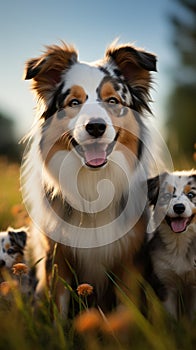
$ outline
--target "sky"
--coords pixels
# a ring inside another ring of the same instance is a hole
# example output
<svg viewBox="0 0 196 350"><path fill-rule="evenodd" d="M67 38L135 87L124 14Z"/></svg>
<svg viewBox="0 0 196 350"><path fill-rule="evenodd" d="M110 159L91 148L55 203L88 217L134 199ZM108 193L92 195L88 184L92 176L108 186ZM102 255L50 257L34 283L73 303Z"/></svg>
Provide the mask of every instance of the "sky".
<svg viewBox="0 0 196 350"><path fill-rule="evenodd" d="M107 47L117 36L120 43L132 43L156 54L158 58L158 73L154 74L155 84L155 90L152 95L154 102L152 109L156 119L160 125L164 124L167 112L166 107L166 98L171 88L172 82L172 77L171 73L176 64L176 56L172 44L172 29L167 16L179 10L174 0L124 0L119 1L103 0L77 0L8 0L0 2L0 36L1 50L0 61L0 111L14 119L18 139L29 131L34 118L36 101L30 90L30 82L22 80L25 61L33 57L38 57L44 49L44 45L59 44L63 40L74 45L79 52L79 59L83 61L92 61L102 58Z"/></svg>

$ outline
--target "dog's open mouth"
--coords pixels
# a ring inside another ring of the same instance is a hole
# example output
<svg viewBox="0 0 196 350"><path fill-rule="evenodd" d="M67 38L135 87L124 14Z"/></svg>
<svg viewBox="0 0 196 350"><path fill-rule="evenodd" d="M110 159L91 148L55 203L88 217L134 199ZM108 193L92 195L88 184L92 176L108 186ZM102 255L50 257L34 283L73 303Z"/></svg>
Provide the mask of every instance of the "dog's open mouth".
<svg viewBox="0 0 196 350"><path fill-rule="evenodd" d="M173 217L166 216L166 220L168 224L175 233L180 233L185 231L188 226L191 222L193 218L194 215L191 216L187 218L183 217L177 217L173 218Z"/></svg>
<svg viewBox="0 0 196 350"><path fill-rule="evenodd" d="M112 151L115 145L116 141L118 137L118 133L115 138L110 144L95 142L95 141L91 143L83 145L79 145L75 139L72 139L72 144L80 156L84 159L85 163L88 167L96 168L101 167L107 163L107 158Z"/></svg>

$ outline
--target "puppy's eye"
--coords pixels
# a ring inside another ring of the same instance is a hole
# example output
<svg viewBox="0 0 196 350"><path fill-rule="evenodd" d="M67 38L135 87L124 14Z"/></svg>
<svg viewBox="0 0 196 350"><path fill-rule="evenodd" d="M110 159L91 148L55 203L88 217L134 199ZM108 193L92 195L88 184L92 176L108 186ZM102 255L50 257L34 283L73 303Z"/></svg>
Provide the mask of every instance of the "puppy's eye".
<svg viewBox="0 0 196 350"><path fill-rule="evenodd" d="M8 254L10 255L15 253L15 250L12 248L8 248L7 253Z"/></svg>
<svg viewBox="0 0 196 350"><path fill-rule="evenodd" d="M189 192L188 194L187 192L187 196L189 199L193 199L195 197L195 193L193 192Z"/></svg>
<svg viewBox="0 0 196 350"><path fill-rule="evenodd" d="M172 194L168 192L169 193L165 193L160 196L160 201L165 203L169 202L172 197Z"/></svg>
<svg viewBox="0 0 196 350"><path fill-rule="evenodd" d="M71 107L75 107L81 104L81 102L77 99L76 98L72 99L69 103L70 108Z"/></svg>
<svg viewBox="0 0 196 350"><path fill-rule="evenodd" d="M119 100L115 97L111 97L107 99L106 102L110 104L119 104Z"/></svg>

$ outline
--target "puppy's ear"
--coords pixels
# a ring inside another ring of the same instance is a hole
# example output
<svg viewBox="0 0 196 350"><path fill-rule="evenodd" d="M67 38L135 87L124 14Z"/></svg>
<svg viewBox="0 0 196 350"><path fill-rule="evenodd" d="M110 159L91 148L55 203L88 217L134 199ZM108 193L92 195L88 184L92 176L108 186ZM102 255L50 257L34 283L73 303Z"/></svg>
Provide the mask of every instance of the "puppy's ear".
<svg viewBox="0 0 196 350"><path fill-rule="evenodd" d="M121 73L125 79L130 89L132 95L133 101L133 107L139 112L144 108L150 111L150 109L147 103L150 98L149 93L149 89L151 86L151 78L150 71L156 71L156 56L153 54L137 48L133 46L129 45L122 45L116 47L112 45L107 49L106 54L106 59L110 60L111 59L115 62Z"/></svg>
<svg viewBox="0 0 196 350"><path fill-rule="evenodd" d="M148 190L148 197L150 204L151 205L155 206L158 198L159 190L159 175L158 175L155 177L151 178L147 180Z"/></svg>
<svg viewBox="0 0 196 350"><path fill-rule="evenodd" d="M26 244L27 238L27 229L26 232L24 228L18 229L16 230L10 227L8 229L8 233L10 237L10 240L12 244L17 246L23 250Z"/></svg>
<svg viewBox="0 0 196 350"><path fill-rule="evenodd" d="M56 45L52 46L47 46L45 51L43 55L37 58L31 59L28 61L26 63L24 74L24 79L27 80L32 79L32 89L35 91L39 98L45 98L50 97L50 93L54 93L56 85L60 82L62 74L75 62L77 61L77 53L73 47L63 43L61 47Z"/></svg>
<svg viewBox="0 0 196 350"><path fill-rule="evenodd" d="M196 170L194 170L192 174L189 176L194 179L195 183L196 181Z"/></svg>
<svg viewBox="0 0 196 350"><path fill-rule="evenodd" d="M168 174L167 172L163 172L165 173L161 173L161 174L147 180L148 192L148 197L150 205L151 205L155 206L157 202L160 189L160 188L162 184L165 180L165 179Z"/></svg>

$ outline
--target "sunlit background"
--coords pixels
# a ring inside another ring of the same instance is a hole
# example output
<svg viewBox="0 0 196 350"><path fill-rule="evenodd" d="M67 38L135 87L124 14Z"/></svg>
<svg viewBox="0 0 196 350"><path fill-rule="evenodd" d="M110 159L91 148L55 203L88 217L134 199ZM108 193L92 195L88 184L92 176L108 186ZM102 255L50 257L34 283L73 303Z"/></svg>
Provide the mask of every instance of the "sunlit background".
<svg viewBox="0 0 196 350"><path fill-rule="evenodd" d="M33 0L0 0L0 158L0 232L10 226L17 228L31 225L31 220L23 203L20 188L20 164L25 145L19 145L19 141L29 130L33 122L36 103L30 90L30 82L22 80L25 61L42 53L44 45L57 44L62 40L73 43L79 52L79 58L84 61L93 61L103 57L106 47L118 36L120 43L132 42L136 45L156 54L158 58L158 73L154 74L154 88L152 95L154 102L151 107L156 125L165 139L171 153L175 169L186 169L196 166L196 6L196 0ZM10 278L4 282L0 281L0 299L0 319L1 323L0 340L0 349L31 350L93 349L110 350L116 349L187 350L195 349L196 339L196 318L192 324L184 317L180 323L166 315L152 289L140 277L135 285L131 283L134 293L142 286L142 300L145 299L144 316L136 307L133 301L126 296L126 287L121 290L118 279L108 271L107 274L118 289L118 295L125 307L117 309L117 313L105 314L102 310L88 309L87 295L82 299L68 283L62 280L66 289L72 290L71 299L78 301L80 310L85 306L87 312L78 316L85 316L77 323L71 321L63 323L54 306L54 292L58 277L58 266L54 263L50 286L44 303L31 295L26 295L22 298L16 286L8 283ZM73 267L69 265L71 271L78 282ZM183 307L183 299L180 293L180 303ZM136 272L132 270L134 279ZM6 287L10 286L6 293Z"/></svg>
<svg viewBox="0 0 196 350"><path fill-rule="evenodd" d="M0 8L1 62L0 69L0 153L17 154L17 146L12 149L12 138L17 141L27 133L33 121L34 109L36 102L29 90L30 84L22 80L24 64L27 59L41 55L44 45L58 43L63 40L74 44L78 50L80 59L86 61L92 61L102 57L108 44L118 37L121 43L132 42L136 45L158 55L158 73L154 75L155 81L155 89L152 94L154 102L152 109L158 127L166 139L173 157L177 159L180 167L185 167L190 164L194 163L194 145L196 137L195 118L195 103L196 79L192 79L196 74L196 23L196 6L194 0L142 0L134 1L130 0L118 1L102 0L98 1L88 0L79 1L75 0L44 0L40 1L18 0L1 1ZM187 49L193 53L192 68L186 54ZM181 127L179 133L177 127Z"/></svg>

